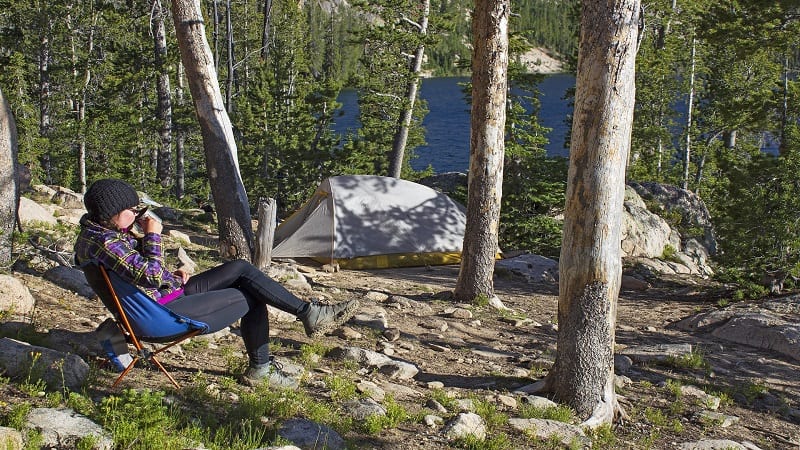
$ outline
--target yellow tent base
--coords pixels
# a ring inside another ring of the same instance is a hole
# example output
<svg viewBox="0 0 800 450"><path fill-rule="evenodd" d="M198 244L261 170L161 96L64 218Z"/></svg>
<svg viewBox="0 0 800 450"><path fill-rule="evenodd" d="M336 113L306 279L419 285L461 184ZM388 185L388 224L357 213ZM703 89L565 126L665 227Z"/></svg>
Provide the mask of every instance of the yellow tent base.
<svg viewBox="0 0 800 450"><path fill-rule="evenodd" d="M460 263L461 257L461 252L437 252L435 253L415 253L395 254L366 256L346 259L340 259L334 260L339 264L340 268L347 269L379 269L397 267L408 267L432 265L441 265L456 264ZM328 263L332 261L318 259L319 262Z"/></svg>

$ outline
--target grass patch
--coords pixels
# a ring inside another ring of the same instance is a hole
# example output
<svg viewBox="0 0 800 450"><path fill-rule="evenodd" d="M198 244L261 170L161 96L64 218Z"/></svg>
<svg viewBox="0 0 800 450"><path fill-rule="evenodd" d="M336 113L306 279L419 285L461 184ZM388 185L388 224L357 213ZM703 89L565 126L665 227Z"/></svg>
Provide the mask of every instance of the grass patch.
<svg viewBox="0 0 800 450"><path fill-rule="evenodd" d="M527 404L523 404L519 409L518 413L521 418L547 419L567 423L571 423L575 421L575 414L573 410L566 406L560 405L545 407L538 407Z"/></svg>
<svg viewBox="0 0 800 450"><path fill-rule="evenodd" d="M372 415L368 417L362 422L361 429L368 434L374 435L385 429L395 428L400 424L410 418L410 414L405 409L402 405L395 401L391 396L387 396L384 400L383 406L386 410L386 415Z"/></svg>

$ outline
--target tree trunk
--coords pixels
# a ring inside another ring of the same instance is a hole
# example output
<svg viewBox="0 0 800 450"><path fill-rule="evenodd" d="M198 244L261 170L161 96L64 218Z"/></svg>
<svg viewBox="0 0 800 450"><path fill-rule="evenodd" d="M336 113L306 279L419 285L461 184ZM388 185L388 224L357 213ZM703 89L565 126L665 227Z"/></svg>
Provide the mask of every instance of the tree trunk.
<svg viewBox="0 0 800 450"><path fill-rule="evenodd" d="M208 175L219 223L220 254L224 258L242 258L251 261L253 245L253 235L248 201L239 170L236 144L234 140L230 119L225 109L214 66L213 58L206 38L199 0L172 0L175 27L182 59L202 133Z"/></svg>
<svg viewBox="0 0 800 450"><path fill-rule="evenodd" d="M232 101L234 86L234 48L233 31L231 15L231 1L227 0L226 5L226 42L227 64L227 73L226 90L225 103L228 113L233 112L233 99Z"/></svg>
<svg viewBox="0 0 800 450"><path fill-rule="evenodd" d="M468 187L467 217L460 270L454 293L456 301L472 302L480 295L494 296L492 276L498 247L498 235L502 187L506 109L508 54L508 21L510 10L510 0L476 0L473 21L472 94L469 180Z"/></svg>
<svg viewBox="0 0 800 450"><path fill-rule="evenodd" d="M589 427L611 422L619 408L614 391L613 353L615 340L616 305L621 281L621 219L623 210L625 164L630 147L635 93L635 65L640 7L639 0L615 0L610 3L598 0L582 2L582 16L576 84L575 104L563 232L563 241L559 263L558 335L556 361L546 381L559 400L571 406Z"/></svg>
<svg viewBox="0 0 800 450"><path fill-rule="evenodd" d="M172 183L172 115L171 92L167 60L167 47L165 26L164 22L167 11L162 6L160 0L153 0L152 11L155 31L154 35L155 67L157 75L156 87L158 100L156 115L160 123L159 133L161 145L157 158L156 174L162 187L169 187Z"/></svg>
<svg viewBox="0 0 800 450"><path fill-rule="evenodd" d="M688 191L689 172L691 157L691 131L693 111L695 73L696 61L696 41L693 37L691 44L691 59L689 85L689 90L687 112L687 114L685 148L683 164L683 171L682 188Z"/></svg>
<svg viewBox="0 0 800 450"><path fill-rule="evenodd" d="M261 198L259 202L257 214L258 222L254 265L264 272L271 265L271 254L274 242L274 234L276 225L277 203L275 199L269 198Z"/></svg>
<svg viewBox="0 0 800 450"><path fill-rule="evenodd" d="M181 199L185 196L185 167L184 163L185 157L185 137L186 131L179 125L176 130L176 144L175 191L176 198ZM177 85L175 94L177 106L182 107L184 103L184 73L183 64L179 62L177 70Z"/></svg>
<svg viewBox="0 0 800 450"><path fill-rule="evenodd" d="M262 60L267 60L269 56L269 43L270 39L271 17L272 0L264 0L263 27L262 25L262 29L261 56Z"/></svg>
<svg viewBox="0 0 800 450"><path fill-rule="evenodd" d="M49 65L51 58L51 44L52 22L46 9L37 11L40 15L40 21L39 59L38 63L39 71L39 136L46 141L52 131L50 104L50 70ZM50 149L48 147L42 155L41 160L42 168L45 175L45 183L49 184L53 183Z"/></svg>
<svg viewBox="0 0 800 450"><path fill-rule="evenodd" d="M398 123L398 128L393 139L393 144L389 164L389 176L400 179L401 175L406 145L410 126L413 115L414 107L420 80L420 76L424 54L424 44L420 43L414 56L411 77L407 89L405 106ZM423 9L422 22L418 25L420 36L427 36L428 21L430 10L430 0L423 0Z"/></svg>
<svg viewBox="0 0 800 450"><path fill-rule="evenodd" d="M1 181L0 186L0 266L7 267L12 259L12 247L13 241L12 236L16 223L17 212L19 201L19 191L16 173L17 155L17 132L15 122L10 108L1 89L0 91L0 177Z"/></svg>

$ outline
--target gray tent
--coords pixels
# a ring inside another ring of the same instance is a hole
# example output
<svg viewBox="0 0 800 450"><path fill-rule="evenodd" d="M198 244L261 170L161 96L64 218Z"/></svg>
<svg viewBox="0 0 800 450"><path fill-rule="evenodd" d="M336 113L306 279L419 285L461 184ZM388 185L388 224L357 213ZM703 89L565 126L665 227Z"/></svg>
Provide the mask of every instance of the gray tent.
<svg viewBox="0 0 800 450"><path fill-rule="evenodd" d="M279 225L276 232L272 257L310 257L322 262L336 262L347 268L374 268L457 263L460 258L466 219L464 207L443 194L423 185L390 177L355 175L332 177L323 181L309 201L291 216Z"/></svg>

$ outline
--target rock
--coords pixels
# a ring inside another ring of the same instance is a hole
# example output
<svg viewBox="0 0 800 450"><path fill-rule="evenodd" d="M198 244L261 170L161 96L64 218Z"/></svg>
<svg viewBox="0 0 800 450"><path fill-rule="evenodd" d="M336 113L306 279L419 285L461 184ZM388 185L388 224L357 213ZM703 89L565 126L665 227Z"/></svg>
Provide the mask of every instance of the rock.
<svg viewBox="0 0 800 450"><path fill-rule="evenodd" d="M306 279L304 275L299 272L293 265L285 264L273 264L267 268L266 272L269 277L295 290L309 292L313 290L311 286Z"/></svg>
<svg viewBox="0 0 800 450"><path fill-rule="evenodd" d="M729 415L707 410L697 412L693 417L693 420L700 423L708 425L715 425L726 428L740 421L740 417Z"/></svg>
<svg viewBox="0 0 800 450"><path fill-rule="evenodd" d="M752 444L746 446L734 441L725 439L709 439L705 440L681 443L678 448L682 450L756 450L759 448Z"/></svg>
<svg viewBox="0 0 800 450"><path fill-rule="evenodd" d="M20 197L19 207L18 209L19 219L22 224L32 224L43 223L49 225L56 225L58 222L52 213L34 201L25 197Z"/></svg>
<svg viewBox="0 0 800 450"><path fill-rule="evenodd" d="M418 325L423 328L434 330L441 332L445 332L449 327L446 321L438 319L430 319L424 320L419 322Z"/></svg>
<svg viewBox="0 0 800 450"><path fill-rule="evenodd" d="M366 394L368 396L372 399L378 402L382 401L385 397L385 391L373 382L371 381L363 380L356 383L356 390L360 393Z"/></svg>
<svg viewBox="0 0 800 450"><path fill-rule="evenodd" d="M710 333L714 336L732 342L748 345L759 348L772 350L800 361L800 325L787 322L770 313L763 312L761 313L749 313L733 318Z"/></svg>
<svg viewBox="0 0 800 450"><path fill-rule="evenodd" d="M325 448L329 450L345 450L347 447L343 438L334 430L324 425L304 419L289 419L283 423L278 432L279 436L289 441L303 449L318 449Z"/></svg>
<svg viewBox="0 0 800 450"><path fill-rule="evenodd" d="M401 332L399 328L393 327L392 328L388 328L382 332L382 336L385 338L390 342L394 342L398 340L401 336Z"/></svg>
<svg viewBox="0 0 800 450"><path fill-rule="evenodd" d="M387 301L389 295L385 293L381 292L374 291L370 291L363 297L368 301L380 303Z"/></svg>
<svg viewBox="0 0 800 450"><path fill-rule="evenodd" d="M89 286L83 271L79 269L59 265L47 270L44 274L44 278L63 288L70 290L88 299L94 299L96 295L93 289Z"/></svg>
<svg viewBox="0 0 800 450"><path fill-rule="evenodd" d="M661 344L659 345L646 345L634 346L623 349L620 353L631 358L634 362L651 362L655 361L662 362L666 361L669 357L678 357L692 354L692 346L689 344Z"/></svg>
<svg viewBox="0 0 800 450"><path fill-rule="evenodd" d="M372 416L386 416L386 409L379 404L374 400L370 398L365 399L358 399L344 402L342 405L347 413L356 420L362 421Z"/></svg>
<svg viewBox="0 0 800 450"><path fill-rule="evenodd" d="M197 265L188 255L183 247L179 247L177 254L178 262L178 268L191 275L195 273L197 269Z"/></svg>
<svg viewBox="0 0 800 450"><path fill-rule="evenodd" d="M83 196L65 187L58 186L54 188L55 192L51 199L53 203L67 209L85 209L83 201Z"/></svg>
<svg viewBox="0 0 800 450"><path fill-rule="evenodd" d="M477 346L473 348L472 347L471 352L486 358L506 360L516 358L520 355L514 353L496 349L490 347L482 346Z"/></svg>
<svg viewBox="0 0 800 450"><path fill-rule="evenodd" d="M500 267L522 276L530 283L556 283L558 279L558 262L552 259L537 255L531 254L523 254L512 258L497 260L494 267Z"/></svg>
<svg viewBox="0 0 800 450"><path fill-rule="evenodd" d="M7 450L22 450L24 447L23 437L21 433L17 430L12 428L6 427L0 427L0 448Z"/></svg>
<svg viewBox="0 0 800 450"><path fill-rule="evenodd" d="M443 316L459 319L470 319L473 317L473 313L469 310L464 308L448 308L443 311Z"/></svg>
<svg viewBox="0 0 800 450"><path fill-rule="evenodd" d="M276 308L269 305L267 307L268 315L271 321L275 322L288 323L292 323L296 321L297 317L292 314ZM272 328L269 329L272 330Z"/></svg>
<svg viewBox="0 0 800 450"><path fill-rule="evenodd" d="M35 301L29 290L20 280L15 277L10 275L0 274L0 311L10 312L13 316L20 317L30 317L33 312Z"/></svg>
<svg viewBox="0 0 800 450"><path fill-rule="evenodd" d="M442 405L441 403L433 399L429 399L425 404L425 408L426 407L432 410L441 414L445 414L449 412L448 411L447 408Z"/></svg>
<svg viewBox="0 0 800 450"><path fill-rule="evenodd" d="M621 281L621 288L627 290L643 291L648 289L651 287L650 283L633 276L627 275L623 275Z"/></svg>
<svg viewBox="0 0 800 450"><path fill-rule="evenodd" d="M550 408L559 406L551 400L544 397L533 395L525 395L519 398L521 402L535 408L542 409Z"/></svg>
<svg viewBox="0 0 800 450"><path fill-rule="evenodd" d="M113 441L105 432L102 427L70 409L64 408L55 409L51 408L34 408L27 416L26 427L36 430L42 435L42 448L78 448L77 444L80 440L93 435L95 440L93 449L102 450L109 450L113 448Z"/></svg>
<svg viewBox="0 0 800 450"><path fill-rule="evenodd" d="M426 425L432 428L444 422L444 419L438 416L429 414L424 416L423 421Z"/></svg>
<svg viewBox="0 0 800 450"><path fill-rule="evenodd" d="M577 443L579 448L584 448L590 444L590 441L580 427L566 423L548 419L534 419L510 418L508 424L512 427L524 433L529 433L536 438L547 441L552 438L557 438L566 446L572 447Z"/></svg>
<svg viewBox="0 0 800 450"><path fill-rule="evenodd" d="M445 425L442 432L447 438L452 440L464 438L468 436L472 436L479 440L484 440L486 436L486 426L480 415L468 412L466 413L460 413Z"/></svg>
<svg viewBox="0 0 800 450"><path fill-rule="evenodd" d="M354 324L370 328L375 329L381 332L388 328L387 314L385 309L381 307L373 305L366 305L361 308L357 314L355 314L351 320Z"/></svg>
<svg viewBox="0 0 800 450"><path fill-rule="evenodd" d="M489 300L489 306L501 311L512 311L511 308L506 307L502 302L498 296L494 295Z"/></svg>
<svg viewBox="0 0 800 450"><path fill-rule="evenodd" d="M338 328L329 334L347 340L357 340L363 338L363 335L354 329L350 327L346 326L341 326L343 327Z"/></svg>
<svg viewBox="0 0 800 450"><path fill-rule="evenodd" d="M178 230L172 229L167 232L167 235L175 241L186 244L190 244L191 240L188 235Z"/></svg>
<svg viewBox="0 0 800 450"><path fill-rule="evenodd" d="M379 371L387 375L391 378L406 379L411 379L420 371L417 367L411 363L395 360L383 354L376 352L356 347L345 347L335 349L331 351L331 356L342 359L355 361L364 366L372 368L378 368Z"/></svg>
<svg viewBox="0 0 800 450"><path fill-rule="evenodd" d="M89 365L77 355L67 354L43 347L31 345L27 343L8 338L0 338L0 365L10 377L23 378L33 374L38 375L51 389L62 390L66 388L78 392L83 385L89 373Z"/></svg>
<svg viewBox="0 0 800 450"><path fill-rule="evenodd" d="M718 410L720 403L720 398L706 393L698 387L690 385L680 385L680 391L682 395L699 399L703 406L711 410Z"/></svg>
<svg viewBox="0 0 800 450"><path fill-rule="evenodd" d="M430 381L426 383L426 387L429 389L443 389L444 387L444 383L440 381Z"/></svg>
<svg viewBox="0 0 800 450"><path fill-rule="evenodd" d="M624 374L628 372L633 366L633 362L631 358L625 355L615 354L614 357L614 368L616 373Z"/></svg>

